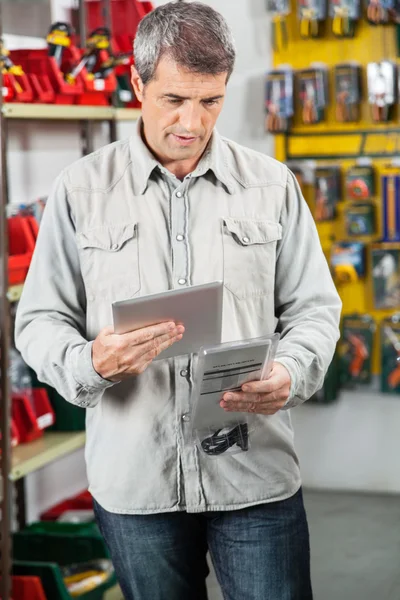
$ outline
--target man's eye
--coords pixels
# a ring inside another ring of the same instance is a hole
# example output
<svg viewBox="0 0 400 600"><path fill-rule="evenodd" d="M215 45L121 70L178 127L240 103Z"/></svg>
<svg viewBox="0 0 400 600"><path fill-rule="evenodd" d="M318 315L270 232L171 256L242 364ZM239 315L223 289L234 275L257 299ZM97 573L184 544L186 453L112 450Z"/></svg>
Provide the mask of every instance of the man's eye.
<svg viewBox="0 0 400 600"><path fill-rule="evenodd" d="M207 100L203 102L209 107L214 106L218 104L218 101L216 100Z"/></svg>
<svg viewBox="0 0 400 600"><path fill-rule="evenodd" d="M176 105L181 103L181 100L179 99L169 99L169 103L172 104Z"/></svg>

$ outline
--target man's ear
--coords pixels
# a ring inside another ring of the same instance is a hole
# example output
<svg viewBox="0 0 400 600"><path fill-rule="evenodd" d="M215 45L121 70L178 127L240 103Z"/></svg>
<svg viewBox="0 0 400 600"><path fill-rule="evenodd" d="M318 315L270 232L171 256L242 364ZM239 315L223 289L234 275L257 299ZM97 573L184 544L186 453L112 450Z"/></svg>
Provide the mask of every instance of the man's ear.
<svg viewBox="0 0 400 600"><path fill-rule="evenodd" d="M135 95L139 102L142 102L143 98L144 89L144 85L134 65L131 68L131 81L132 85Z"/></svg>

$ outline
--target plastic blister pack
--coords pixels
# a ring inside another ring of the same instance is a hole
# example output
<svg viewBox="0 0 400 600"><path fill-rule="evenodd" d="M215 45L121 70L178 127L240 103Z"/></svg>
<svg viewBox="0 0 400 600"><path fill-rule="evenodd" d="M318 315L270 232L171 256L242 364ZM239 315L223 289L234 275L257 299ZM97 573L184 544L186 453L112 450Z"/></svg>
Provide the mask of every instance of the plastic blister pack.
<svg viewBox="0 0 400 600"><path fill-rule="evenodd" d="M225 343L210 347L202 347L199 352L192 397L193 414L192 427L194 439L201 451L209 456L214 457L248 451L251 443L251 434L256 424L255 415L249 412L226 412L220 405L223 394L228 391L240 391L243 384L250 381L264 380L269 377L275 356L280 334L273 334L265 337L242 341Z"/></svg>

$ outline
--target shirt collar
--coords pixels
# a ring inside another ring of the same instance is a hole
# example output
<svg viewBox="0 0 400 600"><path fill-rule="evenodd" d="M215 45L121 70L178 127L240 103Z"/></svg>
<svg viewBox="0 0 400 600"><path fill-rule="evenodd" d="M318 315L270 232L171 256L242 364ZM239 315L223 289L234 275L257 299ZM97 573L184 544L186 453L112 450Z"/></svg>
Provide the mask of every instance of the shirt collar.
<svg viewBox="0 0 400 600"><path fill-rule="evenodd" d="M196 168L191 175L194 177L201 177L211 170L216 178L224 185L229 193L232 194L234 190L233 184L234 180L231 174L227 163L226 148L218 132L214 129L212 136L205 152ZM135 193L142 195L146 190L149 178L156 167L162 169L161 165L147 147L142 138L142 119L140 118L131 139L130 145L131 151L131 156L134 172L134 181Z"/></svg>

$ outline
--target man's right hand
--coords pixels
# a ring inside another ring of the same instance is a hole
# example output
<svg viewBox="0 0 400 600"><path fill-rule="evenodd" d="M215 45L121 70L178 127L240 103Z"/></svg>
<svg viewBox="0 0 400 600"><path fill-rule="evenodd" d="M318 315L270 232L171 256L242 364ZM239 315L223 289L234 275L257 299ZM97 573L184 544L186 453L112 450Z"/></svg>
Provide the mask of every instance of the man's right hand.
<svg viewBox="0 0 400 600"><path fill-rule="evenodd" d="M94 341L92 347L92 360L95 371L104 379L112 381L118 381L143 373L156 357L163 351L182 339L184 331L184 326L170 322L151 326L125 334L115 334L112 328L108 327L102 330Z"/></svg>

